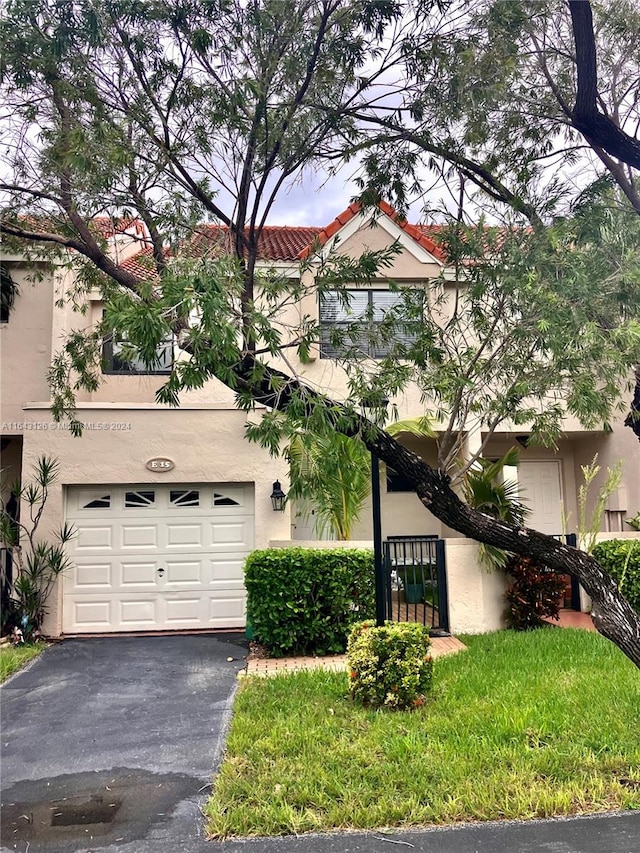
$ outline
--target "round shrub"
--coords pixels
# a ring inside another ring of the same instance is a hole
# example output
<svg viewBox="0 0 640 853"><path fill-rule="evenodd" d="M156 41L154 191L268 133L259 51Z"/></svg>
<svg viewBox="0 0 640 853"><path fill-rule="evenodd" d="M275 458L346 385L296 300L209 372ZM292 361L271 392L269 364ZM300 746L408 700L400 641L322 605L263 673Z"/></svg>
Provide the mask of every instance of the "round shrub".
<svg viewBox="0 0 640 853"><path fill-rule="evenodd" d="M368 707L385 707L395 709L412 709L423 705L432 687L433 665L430 649L431 644L427 629L420 624L387 622L381 627L376 627L374 622L361 622L353 628L348 641L347 656L350 681L350 692L353 699Z"/></svg>

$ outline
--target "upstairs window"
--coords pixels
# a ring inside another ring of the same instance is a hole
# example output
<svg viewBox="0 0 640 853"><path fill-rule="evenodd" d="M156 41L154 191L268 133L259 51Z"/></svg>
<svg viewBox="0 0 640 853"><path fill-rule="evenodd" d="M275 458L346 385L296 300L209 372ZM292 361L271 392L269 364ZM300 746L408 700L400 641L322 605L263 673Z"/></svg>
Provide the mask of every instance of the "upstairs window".
<svg viewBox="0 0 640 853"><path fill-rule="evenodd" d="M322 358L340 358L348 349L355 348L364 355L374 359L383 358L388 355L396 343L411 344L417 336L410 328L416 321L409 323L398 320L396 327L389 328L387 315L391 312L401 314L406 303L406 293L384 289L360 289L347 291L348 301L339 291L328 291L322 294L320 300L320 354ZM410 290L417 306L422 306L422 290ZM386 317L384 334L381 325Z"/></svg>
<svg viewBox="0 0 640 853"><path fill-rule="evenodd" d="M135 374L167 374L171 372L173 363L174 341L173 336L161 342L156 351L156 358L152 364L145 364L143 359L132 354L129 346L123 337L118 339L114 334L105 338L103 346L103 373L110 374L130 375Z"/></svg>

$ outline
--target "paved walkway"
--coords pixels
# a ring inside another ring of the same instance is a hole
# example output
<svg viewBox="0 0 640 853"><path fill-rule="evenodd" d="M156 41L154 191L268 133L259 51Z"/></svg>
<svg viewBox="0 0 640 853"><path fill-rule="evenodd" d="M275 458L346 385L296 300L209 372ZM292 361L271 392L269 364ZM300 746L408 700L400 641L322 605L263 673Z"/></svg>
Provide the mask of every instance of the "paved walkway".
<svg viewBox="0 0 640 853"><path fill-rule="evenodd" d="M247 675L267 676L303 670L321 669L332 671L346 671L347 667L346 660L346 655L334 655L336 656L308 657L260 658L249 659L247 665ZM467 648L461 641L454 637L437 637L432 639L431 652L434 658L463 651Z"/></svg>
<svg viewBox="0 0 640 853"><path fill-rule="evenodd" d="M545 618L543 621L554 627L567 628L578 628L594 632L598 632L589 613L575 611L568 609L561 609L559 612L559 619Z"/></svg>

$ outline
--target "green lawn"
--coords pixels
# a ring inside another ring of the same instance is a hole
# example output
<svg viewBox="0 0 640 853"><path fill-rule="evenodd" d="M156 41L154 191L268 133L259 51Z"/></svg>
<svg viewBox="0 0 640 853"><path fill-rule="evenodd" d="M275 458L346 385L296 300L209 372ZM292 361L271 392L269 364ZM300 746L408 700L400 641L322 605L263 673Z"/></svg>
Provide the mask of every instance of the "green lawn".
<svg viewBox="0 0 640 853"><path fill-rule="evenodd" d="M469 651L436 661L433 700L422 709L408 713L364 711L346 697L347 673L308 672L263 679L247 678L237 698L226 757L207 808L209 830L214 837L293 833L341 828L367 828L510 818L526 818L640 807L640 672L613 646L596 633L552 628L524 634L508 632L465 638Z"/></svg>
<svg viewBox="0 0 640 853"><path fill-rule="evenodd" d="M39 643L32 643L16 646L10 645L0 647L0 683L7 679L12 674L20 669L29 661L40 654L46 646L41 642Z"/></svg>

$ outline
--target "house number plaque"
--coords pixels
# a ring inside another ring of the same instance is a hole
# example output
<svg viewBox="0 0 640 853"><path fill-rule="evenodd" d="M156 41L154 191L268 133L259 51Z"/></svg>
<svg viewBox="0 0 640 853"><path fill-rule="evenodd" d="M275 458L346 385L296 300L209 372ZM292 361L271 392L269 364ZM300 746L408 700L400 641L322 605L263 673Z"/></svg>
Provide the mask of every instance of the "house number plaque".
<svg viewBox="0 0 640 853"><path fill-rule="evenodd" d="M170 471L175 468L175 463L171 459L164 457L154 457L146 462L146 467L148 470L161 473Z"/></svg>

